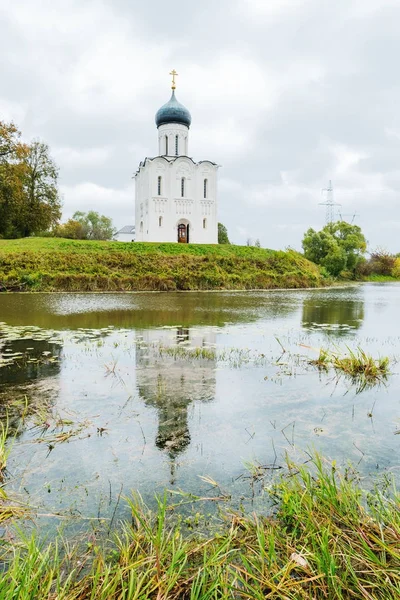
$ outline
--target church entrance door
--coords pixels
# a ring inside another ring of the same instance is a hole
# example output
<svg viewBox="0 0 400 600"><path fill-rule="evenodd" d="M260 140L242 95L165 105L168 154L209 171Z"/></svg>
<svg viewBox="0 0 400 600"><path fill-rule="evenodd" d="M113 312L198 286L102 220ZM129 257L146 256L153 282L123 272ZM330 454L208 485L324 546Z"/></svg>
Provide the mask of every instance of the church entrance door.
<svg viewBox="0 0 400 600"><path fill-rule="evenodd" d="M178 225L178 243L188 243L189 241L189 225L186 225L182 223Z"/></svg>

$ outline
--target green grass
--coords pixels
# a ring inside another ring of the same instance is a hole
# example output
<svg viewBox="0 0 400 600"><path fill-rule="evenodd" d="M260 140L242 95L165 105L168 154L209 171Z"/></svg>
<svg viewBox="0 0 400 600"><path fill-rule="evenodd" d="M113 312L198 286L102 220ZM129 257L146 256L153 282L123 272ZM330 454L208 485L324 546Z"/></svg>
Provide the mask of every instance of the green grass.
<svg viewBox="0 0 400 600"><path fill-rule="evenodd" d="M387 275L372 274L367 276L363 276L361 280L363 281L370 282L393 282L400 281L400 278Z"/></svg>
<svg viewBox="0 0 400 600"><path fill-rule="evenodd" d="M334 368L343 372L350 377L364 376L368 380L378 380L386 377L389 373L389 357L382 357L375 359L363 350L363 349L359 348L354 351L348 349L348 356L341 357L335 354L332 354L332 361Z"/></svg>
<svg viewBox="0 0 400 600"><path fill-rule="evenodd" d="M347 348L347 354L343 356L338 353L321 348L317 358L308 362L321 370L327 370L332 366L339 374L343 374L355 383L359 392L368 387L384 382L390 373L389 365L390 361L388 357L383 357L375 358L368 354L361 348L354 350Z"/></svg>
<svg viewBox="0 0 400 600"><path fill-rule="evenodd" d="M258 248L227 245L210 245L143 243L129 244L114 242L78 241L53 238L27 238L16 240L0 240L0 290L7 291L120 291L143 290L166 291L180 290L257 289L317 287L326 284L318 267L294 251L275 251Z"/></svg>
<svg viewBox="0 0 400 600"><path fill-rule="evenodd" d="M7 460L11 450L12 444L10 444L8 440L9 430L8 417L5 422L0 421L0 526L11 519L18 518L22 518L28 515L28 511L27 508L9 498L5 488L6 476Z"/></svg>
<svg viewBox="0 0 400 600"><path fill-rule="evenodd" d="M132 521L125 523L113 537L112 545L100 543L92 531L88 536L85 550L59 539L47 546L41 545L34 537L17 539L3 545L3 558L6 567L0 575L0 600L30 599L67 600L224 600L237 599L318 600L349 599L394 600L400 597L400 513L398 509L400 498L394 489L390 496L387 490L363 493L353 469L349 468L341 475L334 464L325 463L317 455L307 467L288 464L288 470L267 492L277 503L276 513L268 517L223 511L220 525L216 531L207 534L185 530L185 521L175 515L176 505L168 505L165 497L158 500L158 509L152 513L142 503L131 502Z"/></svg>

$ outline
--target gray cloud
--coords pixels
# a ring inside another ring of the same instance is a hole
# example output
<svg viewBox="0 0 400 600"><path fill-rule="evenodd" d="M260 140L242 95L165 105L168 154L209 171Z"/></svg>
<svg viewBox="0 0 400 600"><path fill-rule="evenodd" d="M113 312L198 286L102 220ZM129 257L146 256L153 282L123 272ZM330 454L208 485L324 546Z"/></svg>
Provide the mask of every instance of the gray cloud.
<svg viewBox="0 0 400 600"><path fill-rule="evenodd" d="M400 52L400 6L397 0L339 0L335 3L318 0L206 0L200 3L120 0L40 0L22 0L0 4L2 72L0 95L0 119L16 121L26 138L40 137L48 142L60 167L65 218L78 209L96 208L113 217L116 226L133 223L133 175L140 160L157 152L157 136L153 114L169 97L169 70L174 67L179 71L178 98L192 111L191 154L197 159L209 158L220 164L220 219L226 224L232 240L242 244L247 237L258 238L267 247L300 247L302 234L309 226L320 227L324 224L321 190L331 178L343 214L359 213L357 221L363 228L372 247L383 246L399 251L400 147L400 89L395 61Z"/></svg>

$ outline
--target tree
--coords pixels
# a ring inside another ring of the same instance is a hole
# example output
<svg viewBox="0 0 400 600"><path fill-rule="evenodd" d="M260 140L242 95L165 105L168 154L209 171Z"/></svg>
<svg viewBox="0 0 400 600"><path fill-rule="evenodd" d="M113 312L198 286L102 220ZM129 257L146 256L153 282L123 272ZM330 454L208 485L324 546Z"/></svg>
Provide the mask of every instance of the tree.
<svg viewBox="0 0 400 600"><path fill-rule="evenodd" d="M65 224L61 224L56 227L55 232L55 236L58 237L70 239L86 239L87 232L80 222L73 219L69 219Z"/></svg>
<svg viewBox="0 0 400 600"><path fill-rule="evenodd" d="M20 133L13 123L7 123L0 121L0 237L18 237L18 217L22 209L25 197L23 183L26 166L24 160L28 152L27 146L21 143L20 138Z"/></svg>
<svg viewBox="0 0 400 600"><path fill-rule="evenodd" d="M94 211L90 211L86 213L81 211L77 211L70 220L57 228L56 233L57 237L63 237L75 239L107 240L111 239L115 232L111 219Z"/></svg>
<svg viewBox="0 0 400 600"><path fill-rule="evenodd" d="M20 141L21 134L13 123L0 122L0 237L21 237L47 230L56 224L61 214L61 203L57 187L58 169L49 154L49 149L47 145L35 140L30 146Z"/></svg>
<svg viewBox="0 0 400 600"><path fill-rule="evenodd" d="M229 238L228 237L228 233L226 228L222 223L218 223L218 244L230 244Z"/></svg>
<svg viewBox="0 0 400 600"><path fill-rule="evenodd" d="M35 139L30 146L26 160L25 184L27 193L27 201L25 204L25 217L23 225L23 235L28 236L37 231L45 231L56 225L61 216L61 201L58 188L58 168L50 156L48 145Z"/></svg>
<svg viewBox="0 0 400 600"><path fill-rule="evenodd" d="M346 253L347 258L346 269L354 271L358 262L367 249L367 242L359 226L348 223L344 221L339 221L329 226L332 234L337 241L340 247L342 247Z"/></svg>
<svg viewBox="0 0 400 600"><path fill-rule="evenodd" d="M319 233L311 228L305 233L302 243L305 257L312 261L325 267L330 274L334 276L338 276L342 270L349 270L354 272L358 263L361 259L366 250L366 241L361 229L357 225L353 225L343 221L339 221L325 226Z"/></svg>
<svg viewBox="0 0 400 600"><path fill-rule="evenodd" d="M347 260L346 253L344 249L337 244L335 247L331 249L323 259L321 263L331 275L337 277L342 271L346 269L347 264Z"/></svg>

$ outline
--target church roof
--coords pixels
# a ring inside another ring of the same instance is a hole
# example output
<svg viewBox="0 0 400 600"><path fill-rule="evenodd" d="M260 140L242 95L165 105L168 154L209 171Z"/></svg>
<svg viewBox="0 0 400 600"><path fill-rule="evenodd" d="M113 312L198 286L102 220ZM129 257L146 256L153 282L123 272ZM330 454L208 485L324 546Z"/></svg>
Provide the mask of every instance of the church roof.
<svg viewBox="0 0 400 600"><path fill-rule="evenodd" d="M130 234L135 233L135 226L125 226L117 232L116 235L119 234Z"/></svg>
<svg viewBox="0 0 400 600"><path fill-rule="evenodd" d="M191 116L189 111L179 102L177 100L175 96L175 91L173 90L170 100L160 108L156 114L155 120L156 122L157 128L162 125L172 123L176 123L184 125L190 128L191 122Z"/></svg>
<svg viewBox="0 0 400 600"><path fill-rule="evenodd" d="M159 159L165 160L168 163L172 163L176 161L179 161L183 159L189 160L195 165L200 165L203 163L208 163L214 166L220 167L221 166L214 162L209 160L201 160L196 163L193 158L188 156L182 155L172 157L168 156L161 155L161 156L150 157L146 157L143 161L140 162L139 167L133 177L136 177L140 171L140 169L146 167L146 165L149 161L150 163L154 160Z"/></svg>

